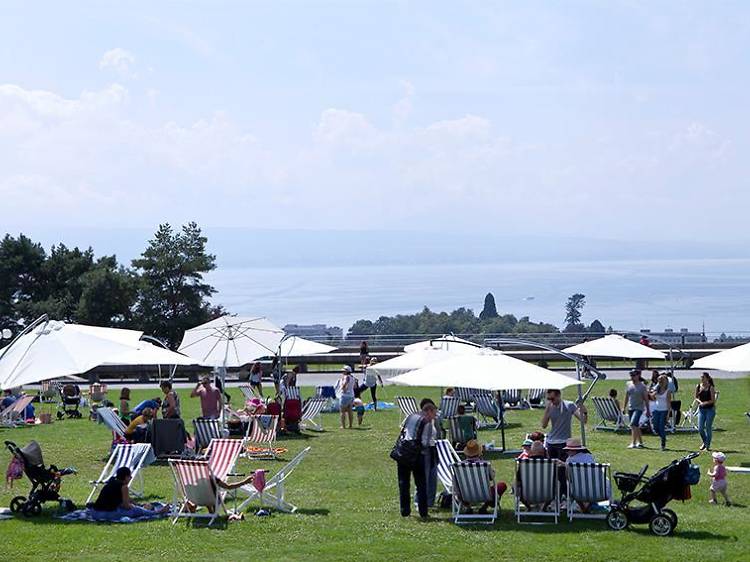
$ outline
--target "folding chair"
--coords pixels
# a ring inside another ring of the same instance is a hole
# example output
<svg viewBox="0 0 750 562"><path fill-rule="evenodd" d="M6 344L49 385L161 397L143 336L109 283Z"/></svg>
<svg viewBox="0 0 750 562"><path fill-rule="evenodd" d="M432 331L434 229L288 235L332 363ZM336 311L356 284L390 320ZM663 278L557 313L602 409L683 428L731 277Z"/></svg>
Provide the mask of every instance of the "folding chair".
<svg viewBox="0 0 750 562"><path fill-rule="evenodd" d="M545 408L546 389L537 388L535 389L529 389L527 393L527 402L530 408Z"/></svg>
<svg viewBox="0 0 750 562"><path fill-rule="evenodd" d="M461 402L466 403L470 403L473 401L473 397L479 390L465 387L454 387L454 396L458 398Z"/></svg>
<svg viewBox="0 0 750 562"><path fill-rule="evenodd" d="M239 389L242 393L245 399L246 400L250 400L259 396L255 393L250 385L239 385L238 387Z"/></svg>
<svg viewBox="0 0 750 562"><path fill-rule="evenodd" d="M491 464L485 460L478 462L459 462L453 464L453 489L452 516L455 524L470 523L477 523L494 524L498 514L498 498L495 489L496 485L492 473ZM490 503L493 511L486 513L460 513L463 505L480 504Z"/></svg>
<svg viewBox="0 0 750 562"><path fill-rule="evenodd" d="M117 470L122 467L128 467L131 471L131 480L129 486L135 496L143 496L144 484L141 469L156 460L150 444L139 443L137 444L117 444L113 450L107 462L98 479L90 482L94 486L85 503L90 502L95 494L99 486L105 483L116 474Z"/></svg>
<svg viewBox="0 0 750 562"><path fill-rule="evenodd" d="M220 490L215 478L211 471L208 460L178 460L170 459L169 463L173 471L175 482L175 490L172 515L174 525L180 517L209 519L209 527L223 512L225 516L229 514L224 503L225 492ZM207 508L207 513L201 513L197 511L202 507ZM188 502L192 504L195 511L188 510Z"/></svg>
<svg viewBox="0 0 750 562"><path fill-rule="evenodd" d="M53 380L45 380L40 383L40 387L39 396L40 403L55 403L59 394L60 383Z"/></svg>
<svg viewBox="0 0 750 562"><path fill-rule="evenodd" d="M492 427L495 429L500 429L501 425L500 406L495 397L491 392L478 392L473 395L476 407L476 411L482 416L482 422L480 427Z"/></svg>
<svg viewBox="0 0 750 562"><path fill-rule="evenodd" d="M299 387L284 387L282 390L284 399L294 399L301 400L301 396Z"/></svg>
<svg viewBox="0 0 750 562"><path fill-rule="evenodd" d="M224 428L220 420L214 419L206 419L201 418L193 420L195 444L195 450L197 454L211 444L212 439L220 439L225 437L229 434Z"/></svg>
<svg viewBox="0 0 750 562"><path fill-rule="evenodd" d="M477 419L470 415L462 415L448 418L451 443L455 446L460 446L458 450L462 450L466 443L471 439L477 439ZM466 429L469 429L468 436Z"/></svg>
<svg viewBox="0 0 750 562"><path fill-rule="evenodd" d="M108 407L99 407L96 411L99 422L107 426L112 432L115 439L117 438L126 439L125 432L127 428L123 422L113 409Z"/></svg>
<svg viewBox="0 0 750 562"><path fill-rule="evenodd" d="M10 428L25 425L24 413L26 409L33 400L35 396L25 395L21 395L15 402L4 409L0 414L0 426Z"/></svg>
<svg viewBox="0 0 750 562"><path fill-rule="evenodd" d="M592 401L600 421L594 428L596 430L610 430L615 431L629 429L624 417L620 410L617 406L617 402L612 397L592 397ZM613 423L614 426L608 425Z"/></svg>
<svg viewBox="0 0 750 562"><path fill-rule="evenodd" d="M452 466L456 463L462 462L460 458L450 442L445 439L436 440L436 446L438 458L437 469L437 476L441 483L447 493L452 494L453 486L453 477Z"/></svg>
<svg viewBox="0 0 750 562"><path fill-rule="evenodd" d="M521 523L522 517L553 517L556 524L559 518L559 493L557 475L557 466L555 461L551 459L532 459L517 459L517 478L515 493L515 511L517 522ZM545 510L545 506L549 506L550 510Z"/></svg>
<svg viewBox="0 0 750 562"><path fill-rule="evenodd" d="M324 431L322 424L322 418L321 413L328 400L324 398L310 398L303 407L300 422L300 427L303 429L307 429L320 432Z"/></svg>
<svg viewBox="0 0 750 562"><path fill-rule="evenodd" d="M243 441L246 450L248 446L255 446L261 450L252 453L246 452L248 457L259 458L276 458L274 448L276 437L279 416L263 415L250 415L246 436Z"/></svg>
<svg viewBox="0 0 750 562"><path fill-rule="evenodd" d="M454 396L444 396L441 400L439 409L440 413L440 417L443 419L447 419L457 414L457 410L459 403L459 398Z"/></svg>
<svg viewBox="0 0 750 562"><path fill-rule="evenodd" d="M213 438L207 448L204 460L207 460L212 473L215 477L223 481L234 471L236 463L242 452L243 448L243 442L241 439Z"/></svg>
<svg viewBox="0 0 750 562"><path fill-rule="evenodd" d="M528 408L523 397L522 392L518 389L509 389L502 391L501 396L507 409L521 409Z"/></svg>
<svg viewBox="0 0 750 562"><path fill-rule="evenodd" d="M242 486L239 490L248 496L238 507L238 511L243 511L256 498L260 500L261 505L269 506L288 513L294 513L298 508L286 500L285 495L285 482L294 470L301 462L311 449L311 447L307 447L300 452L288 463L273 476L267 480L264 488L261 493L253 485L248 485Z"/></svg>
<svg viewBox="0 0 750 562"><path fill-rule="evenodd" d="M415 413L419 413L419 409L415 398L410 396L396 396L395 401L398 406L402 416L400 423L402 425L405 419L410 415Z"/></svg>
<svg viewBox="0 0 750 562"><path fill-rule="evenodd" d="M575 518L592 519L606 519L606 512L594 514L588 513L579 513L574 511L574 501L578 503L598 504L607 501L607 509L611 506L613 499L609 464L595 463L571 463L566 466L567 478L567 511L569 522Z"/></svg>

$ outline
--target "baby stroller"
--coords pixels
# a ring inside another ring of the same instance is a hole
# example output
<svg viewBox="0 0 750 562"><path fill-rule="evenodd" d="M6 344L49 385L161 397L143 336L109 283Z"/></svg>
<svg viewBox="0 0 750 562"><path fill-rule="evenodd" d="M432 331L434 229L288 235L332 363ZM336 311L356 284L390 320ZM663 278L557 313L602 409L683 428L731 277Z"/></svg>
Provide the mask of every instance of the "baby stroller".
<svg viewBox="0 0 750 562"><path fill-rule="evenodd" d="M648 465L644 466L638 474L616 472L614 476L618 489L623 493L620 502L614 502L606 519L608 526L615 531L624 530L630 524L649 524L650 531L658 536L666 536L673 533L678 521L676 512L664 507L673 499L690 499L690 486L698 483L700 472L697 466L692 464L691 460L697 457L700 453L691 453L685 457L673 461L667 466L662 468L649 478L644 477ZM635 501L646 505L631 505Z"/></svg>
<svg viewBox="0 0 750 562"><path fill-rule="evenodd" d="M41 514L43 503L49 501L58 501L61 507L70 512L75 509L73 502L60 497L59 492L63 476L75 473L75 469L67 468L60 470L54 465L45 468L43 461L41 448L35 440L21 450L14 442L5 441L5 445L12 455L21 460L24 472L33 485L28 496L15 496L10 503L10 508L13 513L22 513L28 517L37 516Z"/></svg>
<svg viewBox="0 0 750 562"><path fill-rule="evenodd" d="M66 417L74 419L78 419L82 418L82 414L79 409L81 402L81 392L79 386L75 384L70 383L63 385L60 391L61 401L58 406L57 417L59 421Z"/></svg>

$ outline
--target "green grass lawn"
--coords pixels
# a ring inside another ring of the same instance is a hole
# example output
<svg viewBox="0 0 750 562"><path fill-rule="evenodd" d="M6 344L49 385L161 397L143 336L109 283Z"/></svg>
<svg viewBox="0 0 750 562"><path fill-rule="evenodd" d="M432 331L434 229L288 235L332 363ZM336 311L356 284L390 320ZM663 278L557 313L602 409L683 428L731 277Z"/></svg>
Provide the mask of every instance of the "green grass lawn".
<svg viewBox="0 0 750 562"><path fill-rule="evenodd" d="M690 502L670 504L681 519L675 537L655 538L643 524L618 533L607 530L604 521L562 521L557 525L516 525L510 492L502 500L502 515L495 526L456 526L449 521L449 512L434 511L432 521L422 522L415 515L405 520L399 516L395 465L387 455L398 431L399 413L392 410L366 414L362 429L339 430L337 415L324 414L325 433L305 432L302 438L281 439L278 444L289 449L286 460L308 444L313 449L290 479L287 496L301 510L293 515L277 513L262 519L248 513L246 520L217 528L193 527L182 521L174 526L168 520L127 525L58 522L53 516L57 505L48 503L41 518L0 521L4 559L115 560L161 559L288 560L337 559L466 559L651 560L698 558L748 560L750 551L750 475L729 474L729 490L736 507L714 506L707 504L709 480L704 475L711 462L707 454L698 458L703 476ZM82 504L90 489L88 482L99 475L109 450L110 435L105 427L83 419L58 422L48 426L0 430L0 438L24 445L33 438L42 445L46 463L75 466L80 473L65 478L63 494ZM700 445L697 434L670 435L668 452L659 451L655 437L646 436L648 450L627 450L627 435L588 431L590 447L599 461L611 463L614 470L636 471L646 462L654 470ZM748 408L748 379L717 382L722 394L717 416L714 447L728 453L728 465L750 465L750 425L743 414ZM174 490L170 467L160 464L144 469L147 499L170 501ZM541 411L509 412L508 442L517 446L525 433L538 429ZM499 479L511 482L514 460L497 456L492 459ZM437 389L387 388L382 393L390 401L396 393L437 397ZM28 492L28 480L17 481L13 491L0 493L0 505L7 506L14 495ZM263 466L274 472L284 461L240 461L238 471ZM181 392L185 419L197 415L198 401ZM623 381L601 383L596 392L603 395L611 386L622 387ZM690 381L681 380L683 402L689 401ZM133 403L157 393L152 391L135 391ZM481 431L482 440L500 439L496 431ZM4 450L0 457L5 468L10 455Z"/></svg>

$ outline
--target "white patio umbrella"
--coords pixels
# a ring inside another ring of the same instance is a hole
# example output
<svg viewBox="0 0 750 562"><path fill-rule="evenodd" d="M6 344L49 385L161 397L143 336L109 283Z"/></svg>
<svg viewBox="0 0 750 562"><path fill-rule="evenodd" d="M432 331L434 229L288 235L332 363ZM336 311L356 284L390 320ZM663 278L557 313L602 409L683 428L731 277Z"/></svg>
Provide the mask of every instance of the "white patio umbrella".
<svg viewBox="0 0 750 562"><path fill-rule="evenodd" d="M49 320L44 317L30 325L28 330L0 352L0 388L7 389L65 376L83 373L113 358L131 351L136 348L142 332L130 330L120 330L72 324Z"/></svg>
<svg viewBox="0 0 750 562"><path fill-rule="evenodd" d="M693 364L693 368L702 369L714 369L732 372L750 372L750 343L747 343L709 355L697 360Z"/></svg>
<svg viewBox="0 0 750 562"><path fill-rule="evenodd" d="M444 335L439 338L418 342L404 346L404 352L409 353L426 349L443 349L447 351L452 351L458 353L469 353L473 349L480 348L477 344L453 335Z"/></svg>
<svg viewBox="0 0 750 562"><path fill-rule="evenodd" d="M200 361L192 357L163 348L144 341L140 341L135 348L118 355L114 356L101 364L102 365L167 365L180 365L184 366L193 365L200 365Z"/></svg>
<svg viewBox="0 0 750 562"><path fill-rule="evenodd" d="M499 354L500 352L483 348L479 348L471 346L456 346L449 350L441 348L435 348L427 347L422 349L409 352L376 364L367 368L383 377L391 377L399 375L425 367L429 365L457 357L464 357L469 354L474 355L479 353L494 354ZM459 347L466 347L470 352L463 350L460 353L453 350Z"/></svg>
<svg viewBox="0 0 750 562"><path fill-rule="evenodd" d="M295 335L285 337L281 343L280 348L281 356L286 357L293 355L303 356L329 353L338 348L299 337Z"/></svg>
<svg viewBox="0 0 750 562"><path fill-rule="evenodd" d="M259 358L276 355L284 335L284 331L263 317L239 317L226 315L186 331L178 351L198 360L202 364L218 367L239 367Z"/></svg>
<svg viewBox="0 0 750 562"><path fill-rule="evenodd" d="M666 355L660 351L630 340L622 336L615 334L610 334L603 337L566 348L562 350L571 354L589 357L605 357L635 359L665 359Z"/></svg>

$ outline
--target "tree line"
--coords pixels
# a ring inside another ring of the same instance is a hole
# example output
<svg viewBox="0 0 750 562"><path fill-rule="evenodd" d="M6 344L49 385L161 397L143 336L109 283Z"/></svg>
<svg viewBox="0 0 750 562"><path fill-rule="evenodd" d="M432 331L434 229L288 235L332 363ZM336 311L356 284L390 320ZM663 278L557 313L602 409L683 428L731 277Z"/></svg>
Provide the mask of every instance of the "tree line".
<svg viewBox="0 0 750 562"><path fill-rule="evenodd" d="M184 330L221 315L224 309L210 304L209 298L217 291L203 280L204 274L214 269L216 258L206 250L207 240L196 223L191 222L176 230L168 224L161 224L140 257L131 261L129 266L118 263L116 255L96 257L92 249L69 248L63 244L53 245L47 253L42 245L21 234L16 238L7 233L0 243L0 328L10 328L15 332L45 313L54 319L106 327L135 328L157 337L173 348L178 346Z"/></svg>

